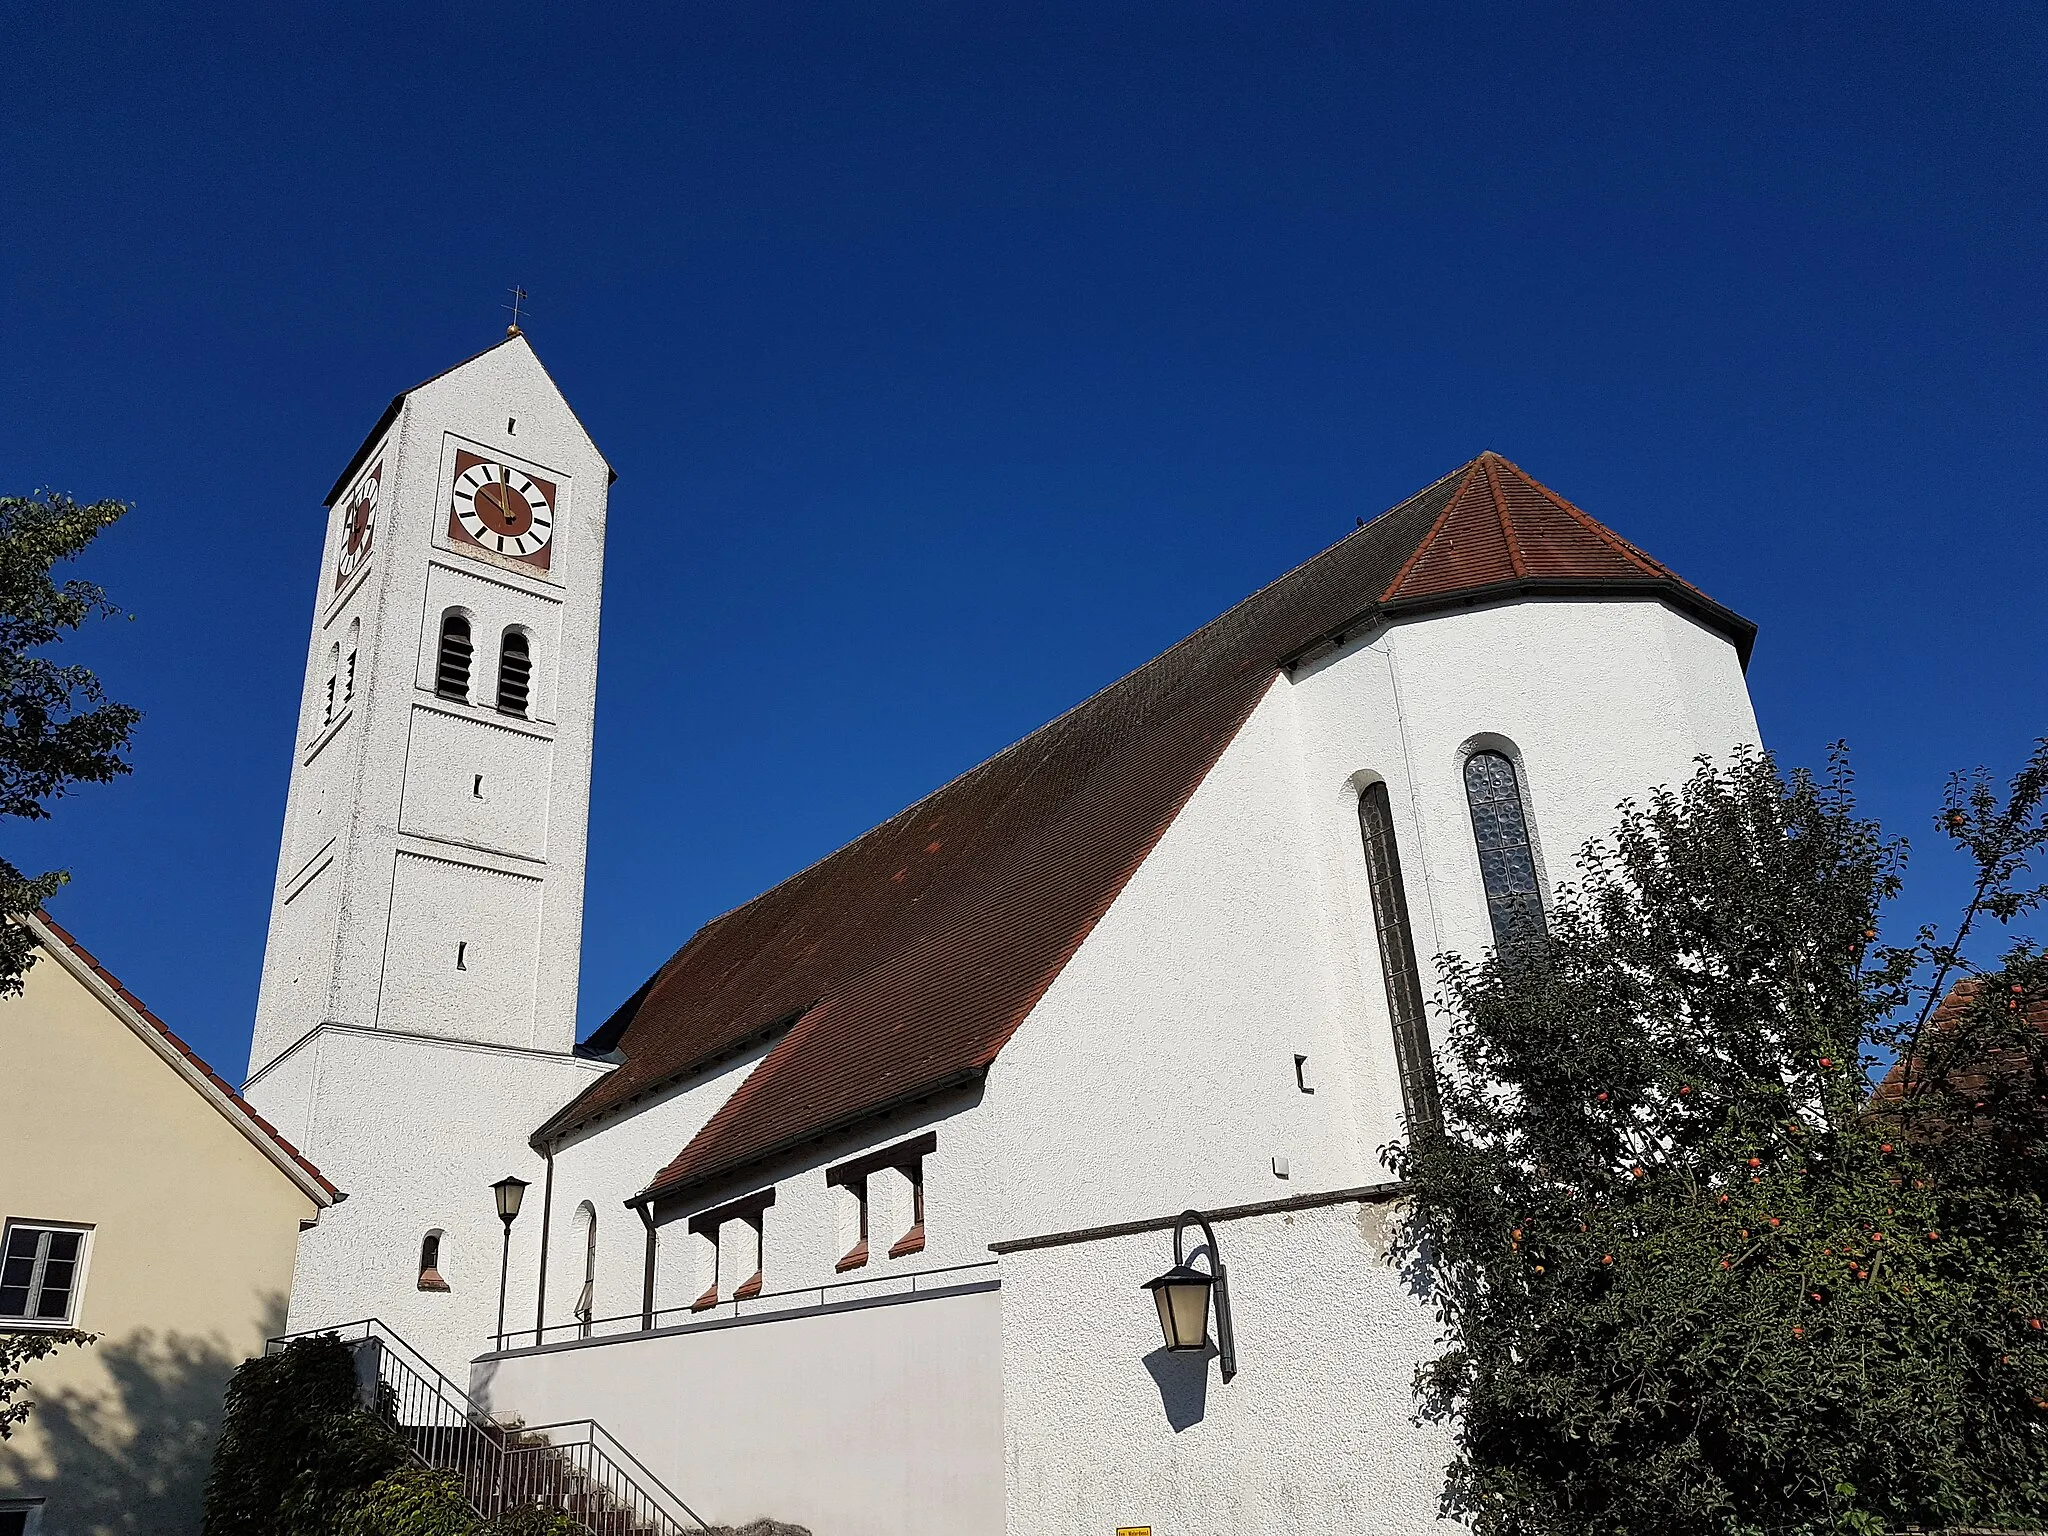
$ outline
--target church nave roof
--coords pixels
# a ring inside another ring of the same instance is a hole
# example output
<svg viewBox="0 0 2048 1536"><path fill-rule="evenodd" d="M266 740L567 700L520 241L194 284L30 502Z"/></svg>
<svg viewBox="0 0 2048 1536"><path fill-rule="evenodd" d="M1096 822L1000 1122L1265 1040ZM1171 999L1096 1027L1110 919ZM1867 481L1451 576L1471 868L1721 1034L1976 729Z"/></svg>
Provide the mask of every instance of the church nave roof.
<svg viewBox="0 0 2048 1536"><path fill-rule="evenodd" d="M678 1194L915 1100L976 1080L990 1064L1170 825L1281 669L1397 618L1515 596L1651 595L1697 617L1747 654L1756 630L1497 455L1485 453L1280 578L1137 670L819 862L702 928L590 1038L587 1046L625 1059L535 1133L543 1143L783 1032L732 1097L648 1184L647 1195Z"/></svg>

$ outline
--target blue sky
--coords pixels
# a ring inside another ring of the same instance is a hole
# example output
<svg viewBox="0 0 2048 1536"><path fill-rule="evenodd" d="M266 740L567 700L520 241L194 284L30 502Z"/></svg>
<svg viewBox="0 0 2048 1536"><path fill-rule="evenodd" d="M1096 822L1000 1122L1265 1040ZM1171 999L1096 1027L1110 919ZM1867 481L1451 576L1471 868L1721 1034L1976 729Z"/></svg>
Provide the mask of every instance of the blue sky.
<svg viewBox="0 0 2048 1536"><path fill-rule="evenodd" d="M328 484L390 396L501 335L507 284L532 292L530 336L615 465L581 1010L596 1022L694 929L1066 708L1482 447L1499 450L1762 626L1750 679L1767 742L1794 763L1850 740L1867 806L1919 847L1903 921L1944 914L1961 873L1923 832L1946 773L1981 762L2009 770L2047 726L2040 487L2048 483L2048 14L2037 5L1672 6L752 3L717 6L9 7L0 169L11 226L0 248L0 487L128 498L138 509L86 563L131 614L77 648L145 716L130 780L79 794L47 826L5 829L11 858L75 871L56 913L228 1076L245 1064Z"/></svg>

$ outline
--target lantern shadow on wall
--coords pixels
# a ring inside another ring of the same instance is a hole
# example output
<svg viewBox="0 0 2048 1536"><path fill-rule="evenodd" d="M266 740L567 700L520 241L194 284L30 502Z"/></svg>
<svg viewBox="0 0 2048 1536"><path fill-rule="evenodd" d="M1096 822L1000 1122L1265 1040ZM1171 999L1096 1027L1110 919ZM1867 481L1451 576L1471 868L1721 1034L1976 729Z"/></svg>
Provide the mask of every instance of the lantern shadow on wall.
<svg viewBox="0 0 2048 1536"><path fill-rule="evenodd" d="M1198 1211L1186 1211L1174 1227L1173 1267L1142 1287L1153 1294L1164 1346L1143 1358L1161 1394L1162 1405L1176 1433L1199 1421L1205 1416L1209 1357L1217 1357L1225 1383L1235 1374L1236 1362L1227 1273L1213 1229ZM1184 1233L1189 1225L1199 1226L1203 1240L1192 1252L1184 1248ZM1209 1323L1213 1305L1217 1342L1210 1344ZM1206 1261L1206 1271L1193 1266L1196 1257Z"/></svg>
<svg viewBox="0 0 2048 1536"><path fill-rule="evenodd" d="M1199 1352L1171 1350L1160 1346L1143 1357L1143 1363L1159 1391L1162 1409L1172 1430L1179 1433L1202 1421L1205 1416L1210 1362L1216 1355L1212 1346Z"/></svg>

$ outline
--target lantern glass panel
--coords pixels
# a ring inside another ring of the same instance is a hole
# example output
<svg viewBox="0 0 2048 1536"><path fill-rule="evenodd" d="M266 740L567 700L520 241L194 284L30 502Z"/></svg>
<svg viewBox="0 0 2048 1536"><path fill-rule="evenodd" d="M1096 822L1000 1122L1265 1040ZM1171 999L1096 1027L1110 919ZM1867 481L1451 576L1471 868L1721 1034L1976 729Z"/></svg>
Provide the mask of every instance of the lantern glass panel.
<svg viewBox="0 0 2048 1536"><path fill-rule="evenodd" d="M1154 1296L1166 1347L1170 1350L1196 1351L1206 1347L1210 1289L1213 1283L1211 1277L1183 1264L1148 1284Z"/></svg>
<svg viewBox="0 0 2048 1536"><path fill-rule="evenodd" d="M493 1186L499 1217L508 1222L516 1218L521 1207L526 1181L513 1177L502 1180Z"/></svg>

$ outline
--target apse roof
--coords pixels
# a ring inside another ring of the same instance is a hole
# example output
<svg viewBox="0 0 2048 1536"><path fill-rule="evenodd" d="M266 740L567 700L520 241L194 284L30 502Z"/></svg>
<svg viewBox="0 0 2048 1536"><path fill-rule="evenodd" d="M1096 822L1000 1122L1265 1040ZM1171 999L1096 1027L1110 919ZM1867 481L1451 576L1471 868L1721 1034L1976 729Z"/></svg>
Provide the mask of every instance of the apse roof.
<svg viewBox="0 0 2048 1536"><path fill-rule="evenodd" d="M1747 655L1755 629L1495 454L1485 453L1248 598L1144 666L816 864L702 928L585 1043L624 1060L535 1133L543 1143L772 1038L774 1042L725 1105L648 1185L647 1198L677 1196L906 1104L978 1079L1181 810L1280 669L1392 619L1450 604L1529 596L1649 595L1693 613Z"/></svg>

